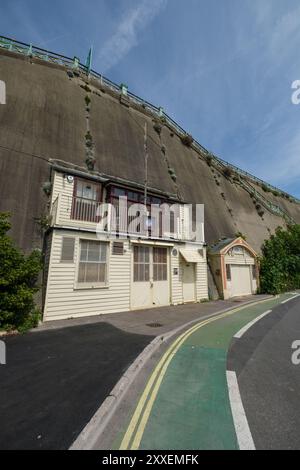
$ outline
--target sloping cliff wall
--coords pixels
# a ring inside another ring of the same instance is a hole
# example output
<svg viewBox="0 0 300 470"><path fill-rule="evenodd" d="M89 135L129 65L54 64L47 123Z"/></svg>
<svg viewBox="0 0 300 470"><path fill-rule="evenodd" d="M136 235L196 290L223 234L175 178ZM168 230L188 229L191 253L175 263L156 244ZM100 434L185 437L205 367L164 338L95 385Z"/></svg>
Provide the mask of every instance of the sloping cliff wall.
<svg viewBox="0 0 300 470"><path fill-rule="evenodd" d="M0 211L11 211L13 218L13 237L25 251L41 245L40 229L37 220L45 211L47 200L41 189L43 183L49 179L49 159L58 159L85 167L86 102L87 88L91 100L88 114L91 132L95 146L96 170L104 174L119 177L140 183L144 182L144 125L147 121L149 158L148 162L149 186L160 189L172 194L176 193L186 202L201 203L205 204L205 226L206 240L209 244L224 236L229 237L238 232L245 234L249 243L258 251L263 241L278 225L285 226L285 219L265 209L263 216L258 215L257 203L233 176L228 177L219 169L207 163L204 157L192 148L183 144L179 136L172 129L161 123L161 133L154 129L154 116L139 106L127 101L126 97L120 103L120 96L92 80L86 86L86 75L70 76L66 68L6 51L0 50L0 79L6 81L7 93L7 105L0 105ZM269 193L264 193L258 185L256 189L272 202L281 206L295 221L300 223L300 205Z"/></svg>

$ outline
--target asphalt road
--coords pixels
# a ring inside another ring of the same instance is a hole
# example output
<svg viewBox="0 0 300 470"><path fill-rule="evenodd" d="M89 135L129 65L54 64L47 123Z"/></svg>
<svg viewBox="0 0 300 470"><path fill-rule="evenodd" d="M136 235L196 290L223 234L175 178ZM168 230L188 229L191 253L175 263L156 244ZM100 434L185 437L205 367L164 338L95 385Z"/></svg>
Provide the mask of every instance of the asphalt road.
<svg viewBox="0 0 300 470"><path fill-rule="evenodd" d="M67 449L88 422L124 372L139 354L152 339L149 335L145 336L125 332L107 323L101 323L67 328L6 338L7 352L7 365L0 365L0 449Z"/></svg>
<svg viewBox="0 0 300 470"><path fill-rule="evenodd" d="M300 449L300 365L293 365L291 358L293 351L291 347L294 340L300 340L300 296L285 304L282 304L274 308L272 313L263 318L248 330L242 338L233 340L228 356L227 370L236 370L242 400L256 449Z"/></svg>

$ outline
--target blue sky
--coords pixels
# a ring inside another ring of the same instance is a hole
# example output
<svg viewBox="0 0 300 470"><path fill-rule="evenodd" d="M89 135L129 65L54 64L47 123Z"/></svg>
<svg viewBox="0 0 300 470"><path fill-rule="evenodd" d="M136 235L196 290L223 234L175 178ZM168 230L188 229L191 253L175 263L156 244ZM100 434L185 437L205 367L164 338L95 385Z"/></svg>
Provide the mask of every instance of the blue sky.
<svg viewBox="0 0 300 470"><path fill-rule="evenodd" d="M208 149L225 159L300 197L300 106L291 103L291 85L294 80L300 80L300 0L69 0L0 0L0 33L72 57L77 54L84 62L90 45L94 46L94 69L118 83L125 82L131 91L157 105L163 106L166 112Z"/></svg>

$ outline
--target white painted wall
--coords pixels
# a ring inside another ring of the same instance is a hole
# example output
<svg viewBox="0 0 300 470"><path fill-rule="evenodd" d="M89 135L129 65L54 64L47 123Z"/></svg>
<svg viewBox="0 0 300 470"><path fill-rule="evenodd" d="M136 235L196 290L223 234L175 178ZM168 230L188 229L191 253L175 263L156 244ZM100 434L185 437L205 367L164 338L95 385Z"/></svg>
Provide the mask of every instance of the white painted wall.
<svg viewBox="0 0 300 470"><path fill-rule="evenodd" d="M108 286L99 288L76 288L76 280L77 266L79 259L79 242L80 238L97 240L96 234L66 231L62 230L54 230L52 243L46 300L44 312L44 320L51 320L103 314L129 310L130 306L130 278L131 256L128 242L124 241L124 247L126 251L123 255L112 255L111 250L112 246L110 242L109 245ZM62 240L63 236L73 236L76 238L74 258L74 263L60 263L61 256Z"/></svg>

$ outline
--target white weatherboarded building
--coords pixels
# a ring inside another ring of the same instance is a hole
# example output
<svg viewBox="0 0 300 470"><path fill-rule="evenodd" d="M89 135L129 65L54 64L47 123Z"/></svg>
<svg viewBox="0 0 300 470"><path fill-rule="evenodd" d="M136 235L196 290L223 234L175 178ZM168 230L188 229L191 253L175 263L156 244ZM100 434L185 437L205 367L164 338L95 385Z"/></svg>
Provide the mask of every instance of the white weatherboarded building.
<svg viewBox="0 0 300 470"><path fill-rule="evenodd" d="M189 302L198 302L208 297L206 250L203 236L200 242L189 242L185 241L186 212L182 207L179 217L175 217L168 233L160 233L160 237L152 237L150 231L145 238L141 233L127 233L126 237L121 235L125 217L119 212L114 220L108 210L103 220L97 211L102 201L110 202L114 206L118 197L126 196L129 205L142 200L144 196L141 188L132 187L128 182L113 181L67 168L55 166L52 171L51 226L48 231L45 264L44 321L87 316ZM156 204L167 202L166 196L149 189L147 203ZM204 230L202 223L202 235Z"/></svg>
<svg viewBox="0 0 300 470"><path fill-rule="evenodd" d="M245 296L257 293L259 278L259 271L257 255L253 248L241 237L236 238L229 238L221 240L210 248L208 254L211 270L221 298L226 299L233 297Z"/></svg>

